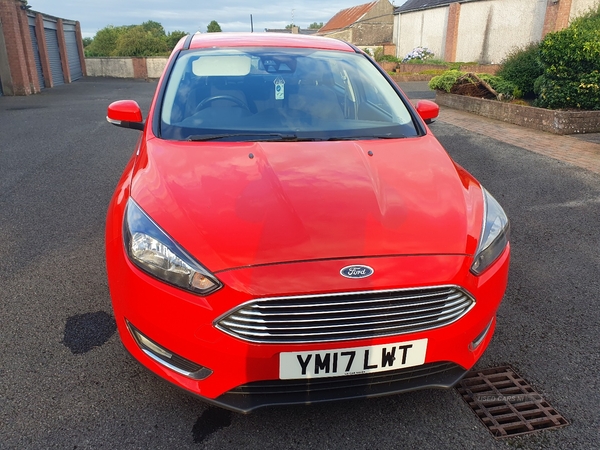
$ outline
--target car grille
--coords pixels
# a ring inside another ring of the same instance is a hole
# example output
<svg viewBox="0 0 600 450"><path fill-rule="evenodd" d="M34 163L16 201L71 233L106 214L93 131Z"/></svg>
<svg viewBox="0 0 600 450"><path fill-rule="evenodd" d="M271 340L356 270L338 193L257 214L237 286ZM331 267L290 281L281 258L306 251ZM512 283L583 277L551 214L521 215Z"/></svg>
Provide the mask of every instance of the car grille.
<svg viewBox="0 0 600 450"><path fill-rule="evenodd" d="M473 298L459 287L453 286L442 286L429 288L330 294L324 295L257 299L243 305L217 320L215 324L218 329L246 341L261 343L301 343L352 340L412 333L441 327L450 324L465 315L475 303Z"/></svg>
<svg viewBox="0 0 600 450"><path fill-rule="evenodd" d="M467 370L451 362L435 362L416 367L386 372L317 379L259 381L239 386L217 398L215 402L220 405L237 411L246 412L265 406L315 403L346 399L366 398L412 391L425 388L450 388L466 374Z"/></svg>

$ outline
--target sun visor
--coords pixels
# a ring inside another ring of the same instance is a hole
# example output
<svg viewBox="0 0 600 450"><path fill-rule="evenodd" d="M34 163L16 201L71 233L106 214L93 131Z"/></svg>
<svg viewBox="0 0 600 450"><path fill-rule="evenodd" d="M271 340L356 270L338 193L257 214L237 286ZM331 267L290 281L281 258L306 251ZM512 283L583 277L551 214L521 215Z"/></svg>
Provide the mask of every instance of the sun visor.
<svg viewBox="0 0 600 450"><path fill-rule="evenodd" d="M251 58L246 55L224 55L220 56L203 56L192 62L192 71L195 76L243 76L248 75L251 69Z"/></svg>

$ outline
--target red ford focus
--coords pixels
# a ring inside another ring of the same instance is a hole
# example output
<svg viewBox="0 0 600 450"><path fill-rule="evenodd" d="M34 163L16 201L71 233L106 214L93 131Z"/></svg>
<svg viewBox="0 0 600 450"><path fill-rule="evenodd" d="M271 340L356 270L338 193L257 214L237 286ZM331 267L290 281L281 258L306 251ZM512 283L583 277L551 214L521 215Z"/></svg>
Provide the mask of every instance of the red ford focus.
<svg viewBox="0 0 600 450"><path fill-rule="evenodd" d="M108 106L108 120L115 125L142 130L140 141L119 183L107 213L106 246L109 285L120 336L127 350L146 367L174 384L225 408L246 412L265 405L305 403L383 395L430 387L451 387L474 365L489 343L495 327L495 316L506 287L509 262L508 220L500 205L474 178L452 160L424 124L440 111L434 103L423 101L414 108L399 89L373 61L354 46L333 39L283 35L218 33L190 36L177 45L162 76L146 121L135 101L119 101Z"/></svg>

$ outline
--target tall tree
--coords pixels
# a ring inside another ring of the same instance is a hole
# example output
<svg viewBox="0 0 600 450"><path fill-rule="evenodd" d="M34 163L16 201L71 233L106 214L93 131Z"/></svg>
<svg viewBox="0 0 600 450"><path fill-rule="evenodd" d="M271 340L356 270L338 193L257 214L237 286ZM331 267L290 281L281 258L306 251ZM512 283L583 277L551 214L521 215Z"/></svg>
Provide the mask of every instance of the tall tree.
<svg viewBox="0 0 600 450"><path fill-rule="evenodd" d="M172 50L181 38L187 35L188 33L178 30L174 30L176 31L171 32L166 36L166 40L168 45L169 50Z"/></svg>
<svg viewBox="0 0 600 450"><path fill-rule="evenodd" d="M144 31L151 33L152 35L157 37L161 37L166 35L165 31L162 25L159 23L155 21L150 20L141 24L141 28L142 27Z"/></svg>
<svg viewBox="0 0 600 450"><path fill-rule="evenodd" d="M214 32L222 32L222 30L220 26L217 21L213 20L208 24L207 28L207 32L209 33Z"/></svg>
<svg viewBox="0 0 600 450"><path fill-rule="evenodd" d="M311 29L319 29L323 27L323 22L318 23L316 22L312 22L314 23L310 24L308 28Z"/></svg>
<svg viewBox="0 0 600 450"><path fill-rule="evenodd" d="M164 28L160 23L153 21L148 21L138 25L132 25L115 27L110 25L98 31L95 36L85 47L86 56L94 57L117 56L137 56L135 57L147 56L168 55L181 37L187 34L182 31L176 31L166 34Z"/></svg>

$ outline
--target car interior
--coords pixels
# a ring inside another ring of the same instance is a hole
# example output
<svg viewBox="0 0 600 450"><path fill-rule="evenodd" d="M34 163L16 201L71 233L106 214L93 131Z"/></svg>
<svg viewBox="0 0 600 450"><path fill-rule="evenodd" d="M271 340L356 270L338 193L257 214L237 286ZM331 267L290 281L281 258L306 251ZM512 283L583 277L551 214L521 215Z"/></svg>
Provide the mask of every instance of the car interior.
<svg viewBox="0 0 600 450"><path fill-rule="evenodd" d="M316 58L282 56L270 54L264 54L258 57L248 58L248 69L236 67L220 71L213 68L206 69L194 64L199 58L189 58L180 79L172 79L170 83L179 82L170 100L168 93L163 107L162 124L163 137L181 139L203 132L212 133L217 130L266 132L311 132L397 125L399 121L386 99L363 76L352 72L352 67L337 61L333 63Z"/></svg>

